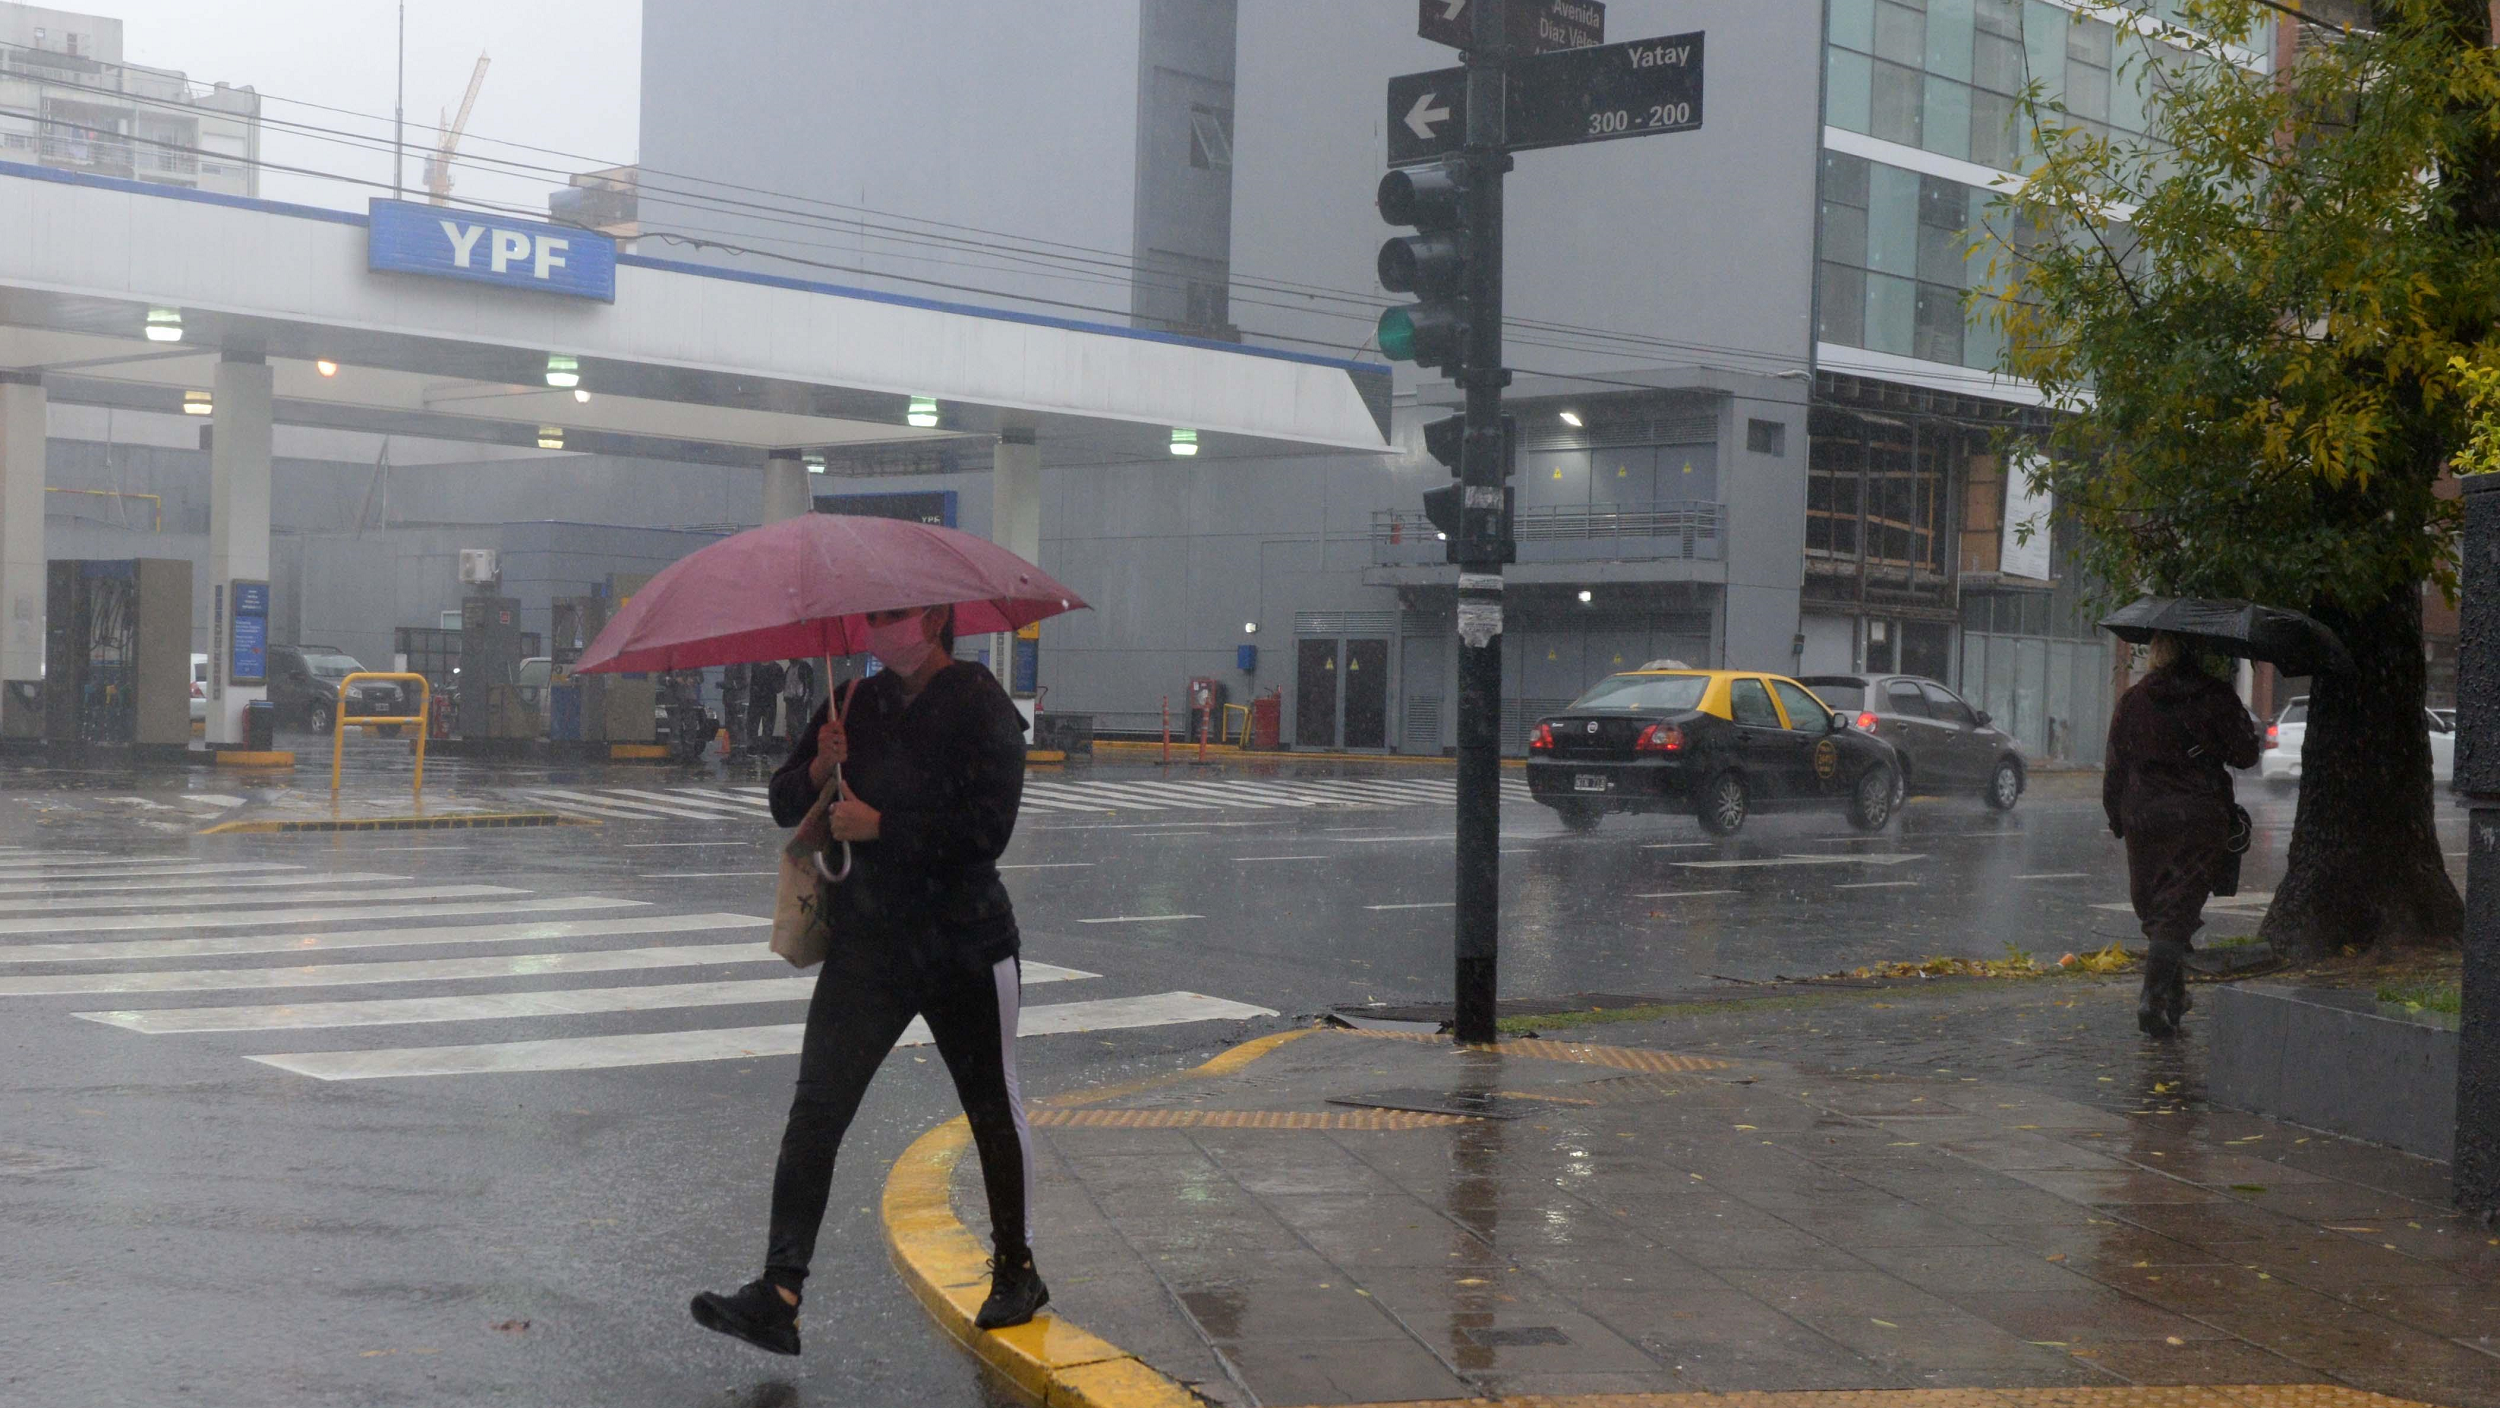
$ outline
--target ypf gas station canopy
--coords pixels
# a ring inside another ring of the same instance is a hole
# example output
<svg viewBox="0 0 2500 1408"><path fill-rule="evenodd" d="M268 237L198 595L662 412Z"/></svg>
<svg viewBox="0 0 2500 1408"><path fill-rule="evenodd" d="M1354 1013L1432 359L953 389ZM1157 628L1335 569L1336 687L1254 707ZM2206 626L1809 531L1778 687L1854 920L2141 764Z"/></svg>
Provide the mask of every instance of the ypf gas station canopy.
<svg viewBox="0 0 2500 1408"><path fill-rule="evenodd" d="M1208 460L1320 449L1386 450L1390 382L1386 367L644 257L598 232L453 207L376 200L360 215L0 163L0 683L41 678L45 611L42 487L48 402L207 415L211 426L209 735L214 745L238 740L243 706L262 694L256 626L241 609L267 599L271 427L283 424L706 463L766 465L762 517L806 512L805 453L918 442L992 443L994 538L1030 558L1038 553L1041 464L1158 461L1182 446Z"/></svg>
<svg viewBox="0 0 2500 1408"><path fill-rule="evenodd" d="M542 426L560 429L563 448L705 462L755 463L767 452L1019 431L1092 460L1164 454L1176 426L1195 430L1208 458L1310 448L1385 449L1386 368L634 255L599 233L455 208L377 201L367 215L232 198L0 162L0 368L40 375L54 400L178 413L185 393L209 392L220 353L258 354L272 363L277 422L501 443L534 444ZM908 425L914 397L935 403L937 426Z"/></svg>

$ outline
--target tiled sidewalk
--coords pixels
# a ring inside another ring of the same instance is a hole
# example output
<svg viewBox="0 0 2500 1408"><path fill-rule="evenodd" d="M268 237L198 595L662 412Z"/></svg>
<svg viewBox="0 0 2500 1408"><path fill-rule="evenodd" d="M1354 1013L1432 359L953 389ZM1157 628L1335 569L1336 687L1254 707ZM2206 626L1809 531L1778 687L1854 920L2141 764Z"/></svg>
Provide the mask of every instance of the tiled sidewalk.
<svg viewBox="0 0 2500 1408"><path fill-rule="evenodd" d="M2500 1238L2450 1212L2437 1166L2247 1117L2162 1106L2143 1114L1968 1075L1835 1075L1729 1053L1686 1060L1620 1047L1531 1040L1464 1053L1443 1042L1323 1031L1289 1042L1241 1071L1040 1115L1036 1239L1061 1315L1219 1403L1275 1405L1717 1391L2075 1388L2138 1385L2341 1385L2430 1403L2500 1407ZM956 1205L970 1221L980 1206L970 1160L958 1168Z"/></svg>

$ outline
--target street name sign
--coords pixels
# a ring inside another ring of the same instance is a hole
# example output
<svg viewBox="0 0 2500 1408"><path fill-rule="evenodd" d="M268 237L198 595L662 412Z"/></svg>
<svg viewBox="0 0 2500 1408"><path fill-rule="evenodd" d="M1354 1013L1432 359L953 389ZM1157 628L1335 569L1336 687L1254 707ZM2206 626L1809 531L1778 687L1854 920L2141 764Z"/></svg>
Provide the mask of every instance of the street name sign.
<svg viewBox="0 0 2500 1408"><path fill-rule="evenodd" d="M1557 50L1592 46L1604 43L1605 6L1601 0L1513 0L1506 13L1511 52L1521 56ZM1470 48L1473 41L1474 7L1483 0L1419 0L1418 37L1459 49Z"/></svg>
<svg viewBox="0 0 2500 1408"><path fill-rule="evenodd" d="M1703 33L1694 33L1559 51L1518 59L1509 64L1506 96L1507 150L1521 151L1695 130L1703 125ZM1394 167L1431 161L1464 148L1468 73L1463 67L1392 77L1387 88L1388 163Z"/></svg>
<svg viewBox="0 0 2500 1408"><path fill-rule="evenodd" d="M425 204L376 198L370 201L368 216L368 267L371 271L427 275L613 302L615 298L615 240L595 231Z"/></svg>

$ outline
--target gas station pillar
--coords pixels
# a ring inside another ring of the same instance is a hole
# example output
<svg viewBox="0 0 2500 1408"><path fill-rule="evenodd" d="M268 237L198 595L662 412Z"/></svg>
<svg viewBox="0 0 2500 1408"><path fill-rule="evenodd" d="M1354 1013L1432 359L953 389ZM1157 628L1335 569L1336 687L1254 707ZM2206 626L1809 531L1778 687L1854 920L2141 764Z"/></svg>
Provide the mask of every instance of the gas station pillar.
<svg viewBox="0 0 2500 1408"><path fill-rule="evenodd" d="M43 723L32 683L42 678L47 627L44 488L46 475L47 395L36 375L0 371L0 736L38 736Z"/></svg>
<svg viewBox="0 0 2500 1408"><path fill-rule="evenodd" d="M775 451L768 458L765 465L761 522L767 525L802 516L813 510L813 497L806 465L796 451Z"/></svg>
<svg viewBox="0 0 2500 1408"><path fill-rule="evenodd" d="M271 526L272 371L259 354L228 351L220 356L213 385L210 546L211 632L209 704L205 732L210 745L238 746L244 741L243 713L246 703L267 698L266 682L237 684L232 676L239 658L257 676L256 656L265 659ZM259 619L236 622L239 601L248 619L256 605Z"/></svg>
<svg viewBox="0 0 2500 1408"><path fill-rule="evenodd" d="M1002 431L994 449L991 541L1030 562L1039 562L1041 456L1033 430L1010 428ZM1029 723L1034 713L1032 691L1017 691L1014 670L1015 636L1004 632L992 635L989 656L994 674L1007 686Z"/></svg>

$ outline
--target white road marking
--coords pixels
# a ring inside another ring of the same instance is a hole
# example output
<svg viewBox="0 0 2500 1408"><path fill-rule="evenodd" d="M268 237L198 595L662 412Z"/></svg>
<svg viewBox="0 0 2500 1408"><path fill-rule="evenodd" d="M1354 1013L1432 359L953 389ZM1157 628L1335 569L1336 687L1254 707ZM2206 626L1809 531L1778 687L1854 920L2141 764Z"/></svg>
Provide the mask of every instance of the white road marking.
<svg viewBox="0 0 2500 1408"><path fill-rule="evenodd" d="M1814 855L1789 855L1774 859L1720 860L1673 863L1680 868L1732 869L1737 868L1762 868L1792 866L1873 865L1896 865L1928 858L1922 854L1899 854L1826 856Z"/></svg>
<svg viewBox="0 0 2500 1408"><path fill-rule="evenodd" d="M50 913L66 916L60 919L31 921L23 927L0 921L0 933L40 931L65 925L75 928L108 927L102 920L65 917L98 910L175 910L174 916L112 915L111 920L133 919L139 928L162 923L172 928L186 925L189 909L244 904L349 904L364 902L475 898L492 895L519 895L527 891L505 886L460 884L456 885L387 887L289 893L108 895L92 898L81 895L10 899L7 908L14 914Z"/></svg>
<svg viewBox="0 0 2500 1408"><path fill-rule="evenodd" d="M1087 800L1086 794L1097 794L1125 804L1132 800L1147 804L1201 811L1222 810L1216 804L1179 795L1180 789L1161 784L1121 782L1117 784L1088 781L1083 792L1072 796L1068 800ZM1046 798L1053 794L1045 792Z"/></svg>
<svg viewBox="0 0 2500 1408"><path fill-rule="evenodd" d="M1002 864L995 867L1001 871L1054 869L1067 868L1092 868L1097 864L1090 862L1067 862L1063 863L1026 863Z"/></svg>
<svg viewBox="0 0 2500 1408"><path fill-rule="evenodd" d="M1856 882L1834 885L1833 889L1848 890L1867 888L1891 888L1914 887L1920 882L1902 881Z"/></svg>
<svg viewBox="0 0 2500 1408"><path fill-rule="evenodd" d="M702 790L682 789L671 792L661 792L632 788L608 788L601 793L603 797L641 799L668 805L691 805L745 819L769 816L769 805L762 800L725 794L707 795Z"/></svg>
<svg viewBox="0 0 2500 1408"><path fill-rule="evenodd" d="M1038 832L1157 829L1175 825L1175 821L1169 819L1153 823L1102 823L1036 826L1027 829ZM1283 825L1279 821L1228 822L1203 820L1189 823L1194 828L1265 829ZM1137 808L1145 811L1153 808Z"/></svg>
<svg viewBox="0 0 2500 1408"><path fill-rule="evenodd" d="M2080 879L2092 878L2090 874L2082 872L2066 872L2062 873L2048 873L2020 874L2010 877L2017 881L2038 881Z"/></svg>
<svg viewBox="0 0 2500 1408"><path fill-rule="evenodd" d="M117 878L110 883L89 883L86 877L73 881L66 878L44 883L0 883L0 897L81 895L123 892L144 892L170 902L201 891L318 885L360 884L405 881L410 877L378 873L303 871L285 874L216 878L180 878L125 881Z"/></svg>
<svg viewBox="0 0 2500 1408"><path fill-rule="evenodd" d="M366 847L357 848L363 852L400 852L455 851L474 849L467 844L421 844L417 845Z"/></svg>
<svg viewBox="0 0 2500 1408"><path fill-rule="evenodd" d="M441 1047L261 1055L249 1059L314 1078L332 1080L573 1070L793 1055L800 1049L805 1025L794 1024ZM1147 996L1026 1008L1020 1013L1019 1037L1127 1029L1211 1020L1244 1020L1277 1015L1273 1010L1187 992L1170 992ZM897 1045L926 1045L930 1040L924 1024L916 1020Z"/></svg>
<svg viewBox="0 0 2500 1408"><path fill-rule="evenodd" d="M0 880L41 878L56 874L68 879L106 869L113 873L102 878L117 878L124 875L225 874L302 870L302 866L281 863L198 861L178 856L162 858L132 857L117 860L33 861L0 861Z"/></svg>
<svg viewBox="0 0 2500 1408"><path fill-rule="evenodd" d="M1655 892L1636 893L1633 897L1643 899L1669 899L1735 895L1743 892L1732 889L1714 889L1712 890Z"/></svg>
<svg viewBox="0 0 2500 1408"><path fill-rule="evenodd" d="M1455 901L1377 904L1363 906L1366 910L1379 911L1416 910L1454 908Z"/></svg>
<svg viewBox="0 0 2500 1408"><path fill-rule="evenodd" d="M321 952L387 947L551 941L585 937L666 933L769 926L770 918L723 913L590 920L564 920L357 930L305 935L257 935L52 943L0 948L0 963L115 961L218 957L243 954ZM497 907L502 912L559 913L637 905L642 902L587 897L521 901ZM6 985L21 980L0 978L0 996L16 991Z"/></svg>
<svg viewBox="0 0 2500 1408"><path fill-rule="evenodd" d="M1455 833L1438 833L1417 835L1374 837L1358 837L1350 836L1338 838L1340 844L1387 844L1455 841Z"/></svg>
<svg viewBox="0 0 2500 1408"><path fill-rule="evenodd" d="M211 915L108 915L72 920L76 932L149 929L245 928L263 925L426 918L575 909L638 907L647 902L586 896L557 899L521 899L471 903L354 906L326 909L249 911ZM49 917L23 920L0 918L0 935L61 932L62 918ZM0 948L0 962L25 962L30 951L65 946L59 944ZM294 941L272 940L270 952L297 947ZM399 931L374 931L377 937Z"/></svg>
<svg viewBox="0 0 2500 1408"><path fill-rule="evenodd" d="M537 794L529 791L516 789L516 795L527 804L550 808L566 814L586 815L605 820L649 821L663 819L655 810L629 810Z"/></svg>
<svg viewBox="0 0 2500 1408"><path fill-rule="evenodd" d="M243 805L247 799L226 794L200 793L196 794L187 794L185 800L194 800L224 807Z"/></svg>
<svg viewBox="0 0 2500 1408"><path fill-rule="evenodd" d="M602 808L608 809L605 814L613 816L620 812L635 819L650 819L655 816L681 820L720 821L729 819L714 812L586 794L555 788L534 788L526 795L556 799L567 804L597 813Z"/></svg>
<svg viewBox="0 0 2500 1408"><path fill-rule="evenodd" d="M1325 860L1337 858L1332 855L1285 855L1281 856L1241 856L1231 858L1237 863L1256 863Z"/></svg>
<svg viewBox="0 0 2500 1408"><path fill-rule="evenodd" d="M1206 916L1195 914L1166 914L1162 915L1124 916L1078 919L1077 923L1093 925L1201 920Z"/></svg>
<svg viewBox="0 0 2500 1408"><path fill-rule="evenodd" d="M652 843L627 843L619 849L748 846L758 844L754 841L742 840L713 840Z"/></svg>
<svg viewBox="0 0 2500 1408"><path fill-rule="evenodd" d="M1658 843L1644 844L1639 848L1646 850L1696 849L1712 849L1722 843L1710 842L1692 842L1690 843Z"/></svg>
<svg viewBox="0 0 2500 1408"><path fill-rule="evenodd" d="M1269 801L1250 801L1218 792L1206 784L1153 781L1124 781L1116 785L1120 790L1189 809L1220 810L1219 803L1228 802L1237 807L1264 809L1276 804ZM1089 783L1091 787L1102 788L1107 784Z"/></svg>
<svg viewBox="0 0 2500 1408"><path fill-rule="evenodd" d="M646 879L717 878L752 878L778 876L779 870L727 872L693 872L653 873L636 877Z"/></svg>
<svg viewBox="0 0 2500 1408"><path fill-rule="evenodd" d="M817 984L814 973L769 978L354 1001L80 1012L73 1016L150 1035L269 1030L287 1030L581 1015L809 1000ZM1100 976L1043 964L1024 964L1023 981L1030 985Z"/></svg>

